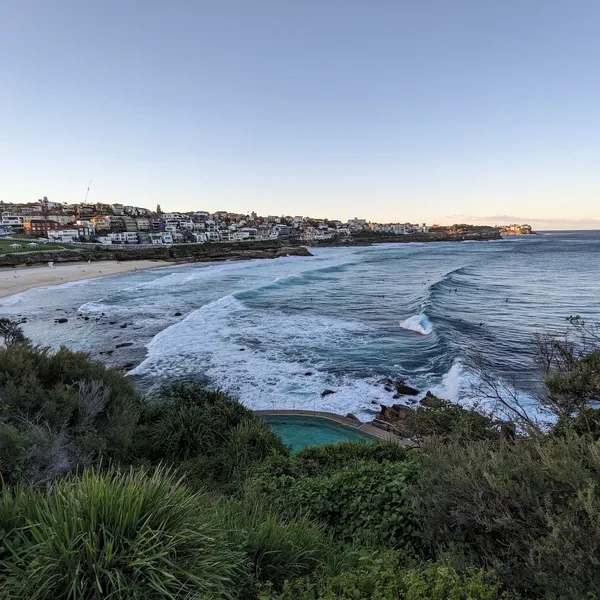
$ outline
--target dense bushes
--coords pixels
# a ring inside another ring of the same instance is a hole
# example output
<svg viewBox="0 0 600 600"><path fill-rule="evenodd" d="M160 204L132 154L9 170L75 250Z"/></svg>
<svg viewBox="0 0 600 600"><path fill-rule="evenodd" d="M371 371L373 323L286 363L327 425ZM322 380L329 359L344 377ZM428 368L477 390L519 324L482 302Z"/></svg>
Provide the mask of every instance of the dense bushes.
<svg viewBox="0 0 600 600"><path fill-rule="evenodd" d="M580 354L572 346L550 345L545 375L548 391L544 406L559 418L556 427L545 436L536 427L502 438L494 420L431 396L405 419L404 427L424 442L417 452L391 442L337 444L307 448L294 456L266 424L228 395L193 384L175 384L147 403L136 395L128 379L79 353L34 348L6 323L7 347L0 350L0 473L4 483L0 495L0 598L106 598L280 600L563 600L593 599L600 591L600 421L593 402L598 396L597 351Z"/></svg>
<svg viewBox="0 0 600 600"><path fill-rule="evenodd" d="M288 456L289 450L267 425L241 404L222 392L207 389L193 384L176 384L166 390L143 410L136 434L135 459L143 458L155 463L165 461L179 465L186 474L188 482L195 487L235 484L244 478L253 465L272 455Z"/></svg>
<svg viewBox="0 0 600 600"><path fill-rule="evenodd" d="M59 480L48 491L25 494L20 492L12 498L6 491L0 505L0 525L5 533L5 545L8 549L0 567L2 597L54 600L107 598L142 600L191 597L208 598L232 598L239 582L243 579L245 567L242 554L221 538L215 521L199 497L189 492L167 471L127 473L100 473L88 470L77 478Z"/></svg>
<svg viewBox="0 0 600 600"><path fill-rule="evenodd" d="M447 565L434 563L424 566L415 566L401 554L389 551L381 554L364 555L352 569L330 576L292 580L286 583L282 593L267 588L261 596L261 600L498 600L505 597L481 570L459 572Z"/></svg>
<svg viewBox="0 0 600 600"><path fill-rule="evenodd" d="M137 421L140 403L130 382L119 373L89 359L88 355L62 348L56 352L22 343L16 343L0 350L0 474L7 483L22 479L33 482L53 478L78 466L92 464L103 458L120 458L127 450Z"/></svg>
<svg viewBox="0 0 600 600"><path fill-rule="evenodd" d="M401 424L401 432L404 436L421 439L433 436L455 440L473 441L486 439L499 440L500 436L499 424L490 417L473 410L466 409L458 404L444 400L428 394L416 409L408 414L406 419Z"/></svg>
<svg viewBox="0 0 600 600"><path fill-rule="evenodd" d="M343 443L317 448L308 448L291 458L275 458L262 464L253 481L253 488L270 497L274 505L293 514L298 512L307 514L325 524L328 530L338 539L349 542L375 543L383 546L412 548L415 535L415 527L406 493L408 483L413 480L417 472L417 460L407 457L407 452L396 444L369 444Z"/></svg>
<svg viewBox="0 0 600 600"><path fill-rule="evenodd" d="M415 485L412 496L424 539L434 554L450 552L462 562L495 570L507 586L523 591L529 597L540 597L548 594L571 599L583 598L588 591L600 592L600 442L577 436L521 440L510 446L498 449L485 442L467 445L455 443L431 443L426 446L424 467Z"/></svg>
<svg viewBox="0 0 600 600"><path fill-rule="evenodd" d="M212 453L227 442L233 429L252 417L252 412L222 392L208 390L197 384L175 384L170 388L165 390L146 407L141 417L138 435L138 440L141 445L146 443L148 447L137 450L147 452L150 458L176 461L186 460L204 453Z"/></svg>
<svg viewBox="0 0 600 600"><path fill-rule="evenodd" d="M275 589L281 589L286 580L317 573L323 573L342 564L348 552L335 545L331 537L327 535L322 527L301 516L291 516L272 509L266 499L259 497L246 498L244 502L229 500L218 502L215 508L215 514L227 540L236 548L244 552L255 580L262 583L268 583Z"/></svg>

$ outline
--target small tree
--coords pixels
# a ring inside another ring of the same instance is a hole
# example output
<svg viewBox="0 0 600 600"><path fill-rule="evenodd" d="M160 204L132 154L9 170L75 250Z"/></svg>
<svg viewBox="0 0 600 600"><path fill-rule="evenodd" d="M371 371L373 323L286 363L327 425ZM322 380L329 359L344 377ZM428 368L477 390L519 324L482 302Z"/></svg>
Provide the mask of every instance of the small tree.
<svg viewBox="0 0 600 600"><path fill-rule="evenodd" d="M579 433L598 431L599 422L596 408L600 399L600 326L587 324L579 315L566 318L569 326L564 332L536 335L533 340L535 365L538 369L543 386L536 396L539 410L555 418L562 427L569 423L577 423ZM494 407L515 420L522 428L530 433L540 433L545 427L532 415L530 405L519 390L516 378L499 378L480 354L469 360L469 367L477 376L478 383L473 387L476 397L492 401Z"/></svg>
<svg viewBox="0 0 600 600"><path fill-rule="evenodd" d="M27 341L27 340L19 324L7 318L0 318L0 336L3 340L5 346L9 346Z"/></svg>

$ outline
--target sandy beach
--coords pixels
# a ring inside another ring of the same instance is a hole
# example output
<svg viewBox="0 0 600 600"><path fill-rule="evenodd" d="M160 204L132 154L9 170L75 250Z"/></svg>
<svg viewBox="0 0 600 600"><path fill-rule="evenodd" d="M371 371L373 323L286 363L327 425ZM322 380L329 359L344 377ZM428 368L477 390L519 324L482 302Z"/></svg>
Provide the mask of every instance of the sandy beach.
<svg viewBox="0 0 600 600"><path fill-rule="evenodd" d="M23 292L35 287L58 285L71 282L131 272L137 270L156 268L173 264L165 261L140 260L123 262L111 261L106 261L90 263L73 263L57 264L53 267L46 266L24 267L5 269L0 269L0 298Z"/></svg>

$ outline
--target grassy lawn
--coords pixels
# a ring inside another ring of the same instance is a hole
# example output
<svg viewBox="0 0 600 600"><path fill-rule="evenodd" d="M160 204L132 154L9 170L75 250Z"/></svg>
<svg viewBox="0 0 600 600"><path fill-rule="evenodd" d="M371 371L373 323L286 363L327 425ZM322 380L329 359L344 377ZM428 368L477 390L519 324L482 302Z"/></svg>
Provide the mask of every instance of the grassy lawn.
<svg viewBox="0 0 600 600"><path fill-rule="evenodd" d="M59 250L73 248L76 246L66 244L47 243L47 244L38 243L38 246L34 248L29 248L27 244L34 240L30 238L22 238L17 241L13 240L0 239L0 254L28 251L40 251ZM21 248L14 250L10 248L10 245L16 243L20 244Z"/></svg>

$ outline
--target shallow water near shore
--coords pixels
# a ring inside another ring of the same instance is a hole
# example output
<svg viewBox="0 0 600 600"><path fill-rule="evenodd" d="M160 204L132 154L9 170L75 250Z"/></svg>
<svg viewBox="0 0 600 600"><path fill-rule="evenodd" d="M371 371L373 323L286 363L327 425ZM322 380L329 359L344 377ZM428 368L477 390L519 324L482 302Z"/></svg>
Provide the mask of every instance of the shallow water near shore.
<svg viewBox="0 0 600 600"><path fill-rule="evenodd" d="M25 331L35 342L84 350L114 366L126 366L138 386L147 392L174 378L203 379L232 393L252 408L288 408L321 410L372 418L376 402L393 403L392 396L379 381L384 377L400 377L424 392L429 389L450 399L466 399L470 377L463 367L469 354L482 354L491 364L497 377L517 374L519 386L527 393L535 384L531 340L534 333L563 328L569 314L598 321L599 299L600 232L570 232L508 238L500 241L422 244L392 244L364 247L310 249L316 256L220 263L179 265L31 291L0 300L0 314L13 318L26 317ZM326 387L336 393L320 397ZM68 318L67 323L55 324L56 318Z"/></svg>

